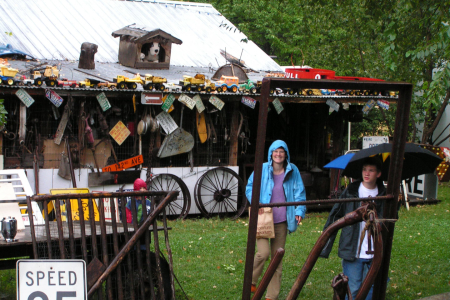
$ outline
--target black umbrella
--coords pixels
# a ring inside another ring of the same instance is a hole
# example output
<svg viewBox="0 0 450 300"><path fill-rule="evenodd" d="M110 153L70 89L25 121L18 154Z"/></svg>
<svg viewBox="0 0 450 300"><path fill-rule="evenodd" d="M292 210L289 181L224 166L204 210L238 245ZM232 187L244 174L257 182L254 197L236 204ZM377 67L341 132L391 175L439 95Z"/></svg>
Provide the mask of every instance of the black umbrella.
<svg viewBox="0 0 450 300"><path fill-rule="evenodd" d="M406 143L405 148L403 166L401 174L401 180L411 178L422 174L433 173L442 160L440 157L432 152L417 145ZM388 176L392 148L392 144L386 143L374 147L360 150L350 159L344 170L343 175L354 178L362 178L362 169L364 160L368 157L379 157L382 162L382 173L381 177L383 181L386 181Z"/></svg>

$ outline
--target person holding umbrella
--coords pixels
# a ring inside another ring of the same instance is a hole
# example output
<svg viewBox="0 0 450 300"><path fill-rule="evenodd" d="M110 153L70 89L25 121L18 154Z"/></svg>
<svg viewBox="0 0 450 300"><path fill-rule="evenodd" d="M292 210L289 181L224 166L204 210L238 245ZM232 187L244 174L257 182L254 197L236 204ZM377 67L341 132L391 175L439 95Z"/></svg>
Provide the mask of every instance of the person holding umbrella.
<svg viewBox="0 0 450 300"><path fill-rule="evenodd" d="M368 239L369 235L364 233L365 221L358 224L344 227L342 230L339 243L338 255L342 260L343 272L348 278L348 283L353 299L355 298L365 277L370 267L373 258L373 254L367 254L366 251L373 251L374 240L369 244ZM381 179L381 171L382 163L380 159L376 157L369 157L363 160L361 173L362 179L352 183L345 189L339 198L366 198L386 195L386 190ZM344 203L336 203L332 209L324 227L324 231L330 225L347 214L355 210L361 206L361 202L348 202ZM332 248L337 232L335 232L328 240L320 255L321 257L328 258ZM384 201L375 201L378 217L382 218ZM372 300L373 285L366 298L366 300ZM364 240L360 244L360 236L364 234ZM367 249L370 244L372 249Z"/></svg>

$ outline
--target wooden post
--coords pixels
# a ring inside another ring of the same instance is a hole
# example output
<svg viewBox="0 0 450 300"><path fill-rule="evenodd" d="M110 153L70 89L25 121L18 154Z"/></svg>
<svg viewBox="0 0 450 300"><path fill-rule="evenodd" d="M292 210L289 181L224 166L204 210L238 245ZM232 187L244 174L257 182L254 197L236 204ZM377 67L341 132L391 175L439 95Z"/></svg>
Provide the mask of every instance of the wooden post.
<svg viewBox="0 0 450 300"><path fill-rule="evenodd" d="M238 131L239 123L239 102L233 102L233 111L230 129L230 140L229 161L229 165L232 166L237 166L238 146L238 138L239 132L236 131Z"/></svg>
<svg viewBox="0 0 450 300"><path fill-rule="evenodd" d="M81 46L80 57L79 61L78 68L85 69L95 69L95 64L94 57L96 52L97 54L98 45L92 43L86 42L84 42Z"/></svg>

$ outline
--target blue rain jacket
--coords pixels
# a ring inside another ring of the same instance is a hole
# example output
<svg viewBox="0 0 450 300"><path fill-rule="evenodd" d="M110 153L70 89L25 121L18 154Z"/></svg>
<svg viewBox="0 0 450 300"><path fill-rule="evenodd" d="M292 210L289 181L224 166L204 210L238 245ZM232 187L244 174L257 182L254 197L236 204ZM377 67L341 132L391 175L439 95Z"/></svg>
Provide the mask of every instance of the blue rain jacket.
<svg viewBox="0 0 450 300"><path fill-rule="evenodd" d="M260 204L266 204L270 203L272 192L274 186L272 160L272 152L281 147L285 149L286 153L287 166L285 169L285 176L283 184L286 200L288 202L297 202L306 200L306 194L305 189L299 170L295 165L290 163L290 156L287 145L284 141L276 140L271 145L268 152L268 162L263 164L260 195ZM296 214L304 219L306 211L306 207L303 205L298 206L287 206L287 227L290 233L294 232L297 228L297 222L295 219ZM253 180L254 173L252 173L248 180L246 188L246 196L249 202L251 203Z"/></svg>

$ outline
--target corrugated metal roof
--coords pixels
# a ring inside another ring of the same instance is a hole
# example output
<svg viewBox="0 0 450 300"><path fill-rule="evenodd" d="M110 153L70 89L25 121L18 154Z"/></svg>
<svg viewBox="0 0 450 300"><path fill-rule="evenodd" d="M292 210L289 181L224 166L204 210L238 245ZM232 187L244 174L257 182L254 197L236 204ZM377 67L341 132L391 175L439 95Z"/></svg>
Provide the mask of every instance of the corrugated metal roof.
<svg viewBox="0 0 450 300"><path fill-rule="evenodd" d="M281 71L280 67L255 44L251 41L241 42L248 38L237 29L211 5L198 3L170 1L155 1L67 0L0 0L0 26L2 32L12 32L12 35L0 34L0 43L8 44L39 59L78 60L82 42L96 43L99 47L94 59L99 62L114 63L118 61L119 38L112 37L111 33L125 26L136 23L139 28L148 30L159 28L182 40L183 45L172 45L171 66L201 67L224 65L226 60L220 55L220 49L225 49L229 53L244 60L248 67L257 70Z"/></svg>

